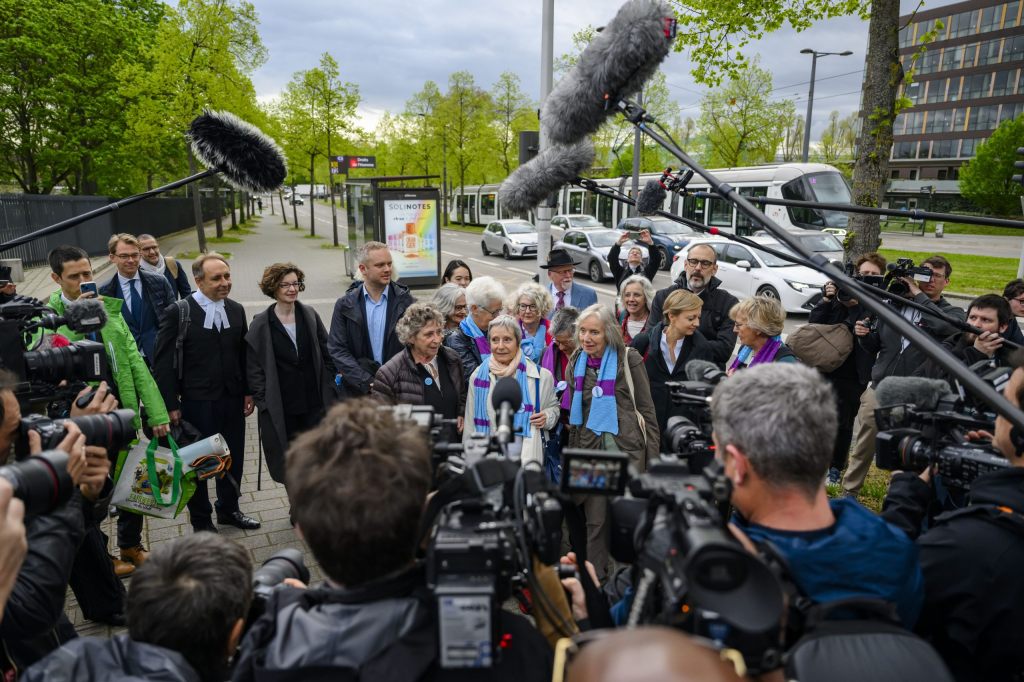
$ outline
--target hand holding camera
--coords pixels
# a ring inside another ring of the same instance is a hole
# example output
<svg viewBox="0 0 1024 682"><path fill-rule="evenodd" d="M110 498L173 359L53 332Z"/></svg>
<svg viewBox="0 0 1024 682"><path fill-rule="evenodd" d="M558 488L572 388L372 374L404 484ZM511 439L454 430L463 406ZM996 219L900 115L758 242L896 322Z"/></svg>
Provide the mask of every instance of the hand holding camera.
<svg viewBox="0 0 1024 682"><path fill-rule="evenodd" d="M7 480L0 478L0 619L2 619L4 606L15 582L27 550L26 530L23 523L25 508L22 501L14 497L14 489Z"/></svg>
<svg viewBox="0 0 1024 682"><path fill-rule="evenodd" d="M110 470L110 462L106 449L98 446L85 446L86 465L79 483L79 488L83 496L90 501L97 501L107 481Z"/></svg>
<svg viewBox="0 0 1024 682"><path fill-rule="evenodd" d="M835 283L829 280L822 288L823 299L829 301L834 300L838 294L838 289Z"/></svg>
<svg viewBox="0 0 1024 682"><path fill-rule="evenodd" d="M1004 339L999 333L990 331L984 331L977 336L973 344L975 349L989 357L993 357L1003 345Z"/></svg>
<svg viewBox="0 0 1024 682"><path fill-rule="evenodd" d="M97 388L85 387L71 404L70 415L74 417L86 415L105 414L116 410L119 402L109 389L106 381L101 381Z"/></svg>
<svg viewBox="0 0 1024 682"><path fill-rule="evenodd" d="M60 450L68 455L66 469L73 483L77 486L80 482L86 468L86 437L82 432L78 425L71 421L65 421L64 426L65 437L52 449ZM43 452L42 436L39 431L33 429L26 432L30 455L37 455Z"/></svg>

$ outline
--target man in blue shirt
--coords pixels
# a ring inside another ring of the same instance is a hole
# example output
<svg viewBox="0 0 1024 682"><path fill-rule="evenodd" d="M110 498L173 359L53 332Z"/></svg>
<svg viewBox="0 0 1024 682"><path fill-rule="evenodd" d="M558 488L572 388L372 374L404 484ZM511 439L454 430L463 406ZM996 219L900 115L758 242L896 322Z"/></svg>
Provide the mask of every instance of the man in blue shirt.
<svg viewBox="0 0 1024 682"><path fill-rule="evenodd" d="M391 280L393 269L392 255L386 245L380 242L367 242L357 253L358 266L362 281L355 281L335 305L328 342L328 348L349 395L365 395L370 392L375 371L403 348L395 332L396 323L415 300L407 287Z"/></svg>
<svg viewBox="0 0 1024 682"><path fill-rule="evenodd" d="M921 611L924 585L916 548L906 534L849 498L828 500L824 483L837 427L837 411L831 387L816 370L799 364L760 364L725 380L716 388L711 405L716 451L732 484L731 502L736 511L734 525L756 543L771 543L785 560L796 588L816 604L852 598L878 599L892 603L904 625L912 628Z"/></svg>

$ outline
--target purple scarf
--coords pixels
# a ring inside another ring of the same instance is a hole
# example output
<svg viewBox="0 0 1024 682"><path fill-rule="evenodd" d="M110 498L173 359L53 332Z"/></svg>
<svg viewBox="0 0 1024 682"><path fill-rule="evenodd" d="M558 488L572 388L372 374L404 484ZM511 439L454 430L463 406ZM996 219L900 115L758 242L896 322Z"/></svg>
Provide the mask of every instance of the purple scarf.
<svg viewBox="0 0 1024 682"><path fill-rule="evenodd" d="M730 375L745 366L751 366L773 362L778 352L783 344L780 336L776 336L769 339L753 357L749 363L745 365L745 361L752 354L752 348L749 346L742 346L735 359L729 367L727 371Z"/></svg>

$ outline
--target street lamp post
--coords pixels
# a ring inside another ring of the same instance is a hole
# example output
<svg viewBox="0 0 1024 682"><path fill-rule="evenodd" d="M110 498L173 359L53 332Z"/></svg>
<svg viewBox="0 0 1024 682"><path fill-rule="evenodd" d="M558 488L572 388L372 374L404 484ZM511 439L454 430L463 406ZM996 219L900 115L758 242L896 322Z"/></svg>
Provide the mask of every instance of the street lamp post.
<svg viewBox="0 0 1024 682"><path fill-rule="evenodd" d="M800 50L800 54L809 54L813 55L806 117L805 118L805 126L803 146L802 161L808 163L812 112L816 71L816 61L818 57L833 55L842 56L849 56L854 53L848 50L840 53L832 52L821 52L808 48Z"/></svg>

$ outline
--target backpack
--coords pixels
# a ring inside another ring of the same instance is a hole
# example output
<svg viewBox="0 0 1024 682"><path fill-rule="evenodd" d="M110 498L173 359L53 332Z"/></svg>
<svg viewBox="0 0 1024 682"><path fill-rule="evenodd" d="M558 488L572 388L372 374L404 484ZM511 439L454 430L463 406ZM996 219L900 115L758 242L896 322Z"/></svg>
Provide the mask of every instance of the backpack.
<svg viewBox="0 0 1024 682"><path fill-rule="evenodd" d="M825 373L832 372L842 365L853 350L853 335L846 323L830 324L809 323L800 326L787 336L786 343L800 361Z"/></svg>
<svg viewBox="0 0 1024 682"><path fill-rule="evenodd" d="M183 377L183 345L190 323L190 306L187 298L175 301L178 311L178 329L175 344L174 369L176 370L176 375L179 382Z"/></svg>
<svg viewBox="0 0 1024 682"><path fill-rule="evenodd" d="M179 271L179 265L174 258L169 256L165 256L164 259L166 268L171 272L172 278L177 279Z"/></svg>

